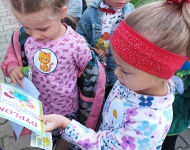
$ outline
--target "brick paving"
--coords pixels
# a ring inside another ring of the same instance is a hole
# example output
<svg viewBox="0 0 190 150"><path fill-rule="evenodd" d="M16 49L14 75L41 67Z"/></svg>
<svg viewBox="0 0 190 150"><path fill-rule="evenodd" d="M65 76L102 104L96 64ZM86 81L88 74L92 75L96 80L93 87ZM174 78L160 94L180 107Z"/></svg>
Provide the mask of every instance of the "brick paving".
<svg viewBox="0 0 190 150"><path fill-rule="evenodd" d="M8 0L0 0L0 63L1 63L3 59L9 44L11 40L11 36L13 32L18 26L19 25L17 21L11 12L8 4ZM29 146L30 137L28 136L26 136L20 137L16 142L13 137L12 130L7 120L0 118L0 147L4 150L37 150L37 148L33 148ZM176 146L176 150L190 150L190 131L188 128L188 130L180 134L180 135L178 138ZM4 77L0 69L0 81L3 82L9 82L10 80ZM94 0L87 0L88 5Z"/></svg>

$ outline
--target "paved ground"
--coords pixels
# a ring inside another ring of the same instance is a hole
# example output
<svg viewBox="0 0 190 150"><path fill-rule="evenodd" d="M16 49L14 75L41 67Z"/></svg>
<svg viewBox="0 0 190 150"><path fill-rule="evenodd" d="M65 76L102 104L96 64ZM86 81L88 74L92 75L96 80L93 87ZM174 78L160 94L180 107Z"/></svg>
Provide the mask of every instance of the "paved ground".
<svg viewBox="0 0 190 150"><path fill-rule="evenodd" d="M16 28L18 27L18 24L16 20L12 15L9 7L8 6L8 0L0 0L0 63L1 63L3 59L9 43L11 39L11 35L15 29ZM36 148L33 148L29 146L30 137L28 136L20 137L19 140L15 141L12 135L12 130L7 120L0 118L0 148L1 146L3 150L36 150ZM188 128L188 130L184 132L181 134L180 135L177 141L176 150L190 150L190 131ZM0 80L1 82L5 82L5 79L1 71L0 72ZM88 4L93 0L87 0ZM11 81L7 79L6 81L10 82L8 81Z"/></svg>

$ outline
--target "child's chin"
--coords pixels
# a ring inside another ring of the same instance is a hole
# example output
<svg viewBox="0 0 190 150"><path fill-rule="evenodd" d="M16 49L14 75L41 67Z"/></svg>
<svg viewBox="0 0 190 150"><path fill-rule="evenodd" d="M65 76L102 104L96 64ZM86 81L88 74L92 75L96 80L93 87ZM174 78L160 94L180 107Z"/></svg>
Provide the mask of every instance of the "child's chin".
<svg viewBox="0 0 190 150"><path fill-rule="evenodd" d="M44 42L48 42L50 40L48 39L38 39L38 41Z"/></svg>
<svg viewBox="0 0 190 150"><path fill-rule="evenodd" d="M124 86L126 85L120 81L120 84Z"/></svg>

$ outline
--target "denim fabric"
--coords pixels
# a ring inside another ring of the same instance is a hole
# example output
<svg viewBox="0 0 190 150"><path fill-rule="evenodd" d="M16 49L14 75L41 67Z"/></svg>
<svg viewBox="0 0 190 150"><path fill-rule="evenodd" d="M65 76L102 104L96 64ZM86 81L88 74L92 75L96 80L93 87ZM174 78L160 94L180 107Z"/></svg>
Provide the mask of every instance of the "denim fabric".
<svg viewBox="0 0 190 150"><path fill-rule="evenodd" d="M69 0L68 6L67 9L68 7L67 13L68 15L76 18L80 18L82 14L82 7L83 3L82 5L82 0Z"/></svg>
<svg viewBox="0 0 190 150"><path fill-rule="evenodd" d="M76 29L76 31L84 37L88 43L89 47L96 47L96 44L99 38L101 37L102 33L102 24L101 15L99 10L100 2L102 0L95 0L91 5L83 14L81 17L81 18ZM117 78L114 73L114 71L116 67L116 65L111 52L110 47L108 49L108 60L106 68L106 74L107 82L106 80L107 86L113 86L117 79ZM122 10L122 14L120 18L113 27L111 33L111 35L121 21L125 16L134 10L134 6L130 3L129 3L125 5Z"/></svg>

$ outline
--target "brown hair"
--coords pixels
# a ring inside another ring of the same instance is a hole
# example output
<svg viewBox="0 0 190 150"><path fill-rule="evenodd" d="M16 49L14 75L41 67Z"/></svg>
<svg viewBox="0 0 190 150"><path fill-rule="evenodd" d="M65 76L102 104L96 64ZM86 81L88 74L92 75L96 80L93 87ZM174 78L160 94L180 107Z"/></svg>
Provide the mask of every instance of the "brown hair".
<svg viewBox="0 0 190 150"><path fill-rule="evenodd" d="M165 2L151 2L153 3L146 4L138 8L126 17L125 20L130 27L132 28L144 37L158 46L164 49L177 54L184 54L185 52L189 53L190 47L190 4L186 2L182 5L176 5L171 3Z"/></svg>
<svg viewBox="0 0 190 150"><path fill-rule="evenodd" d="M43 9L47 9L51 11L53 12L51 13L55 13L59 12L60 8L63 6L67 5L68 1L69 0L10 0L12 8L13 8L13 10L21 14L28 14L32 13L37 12Z"/></svg>

